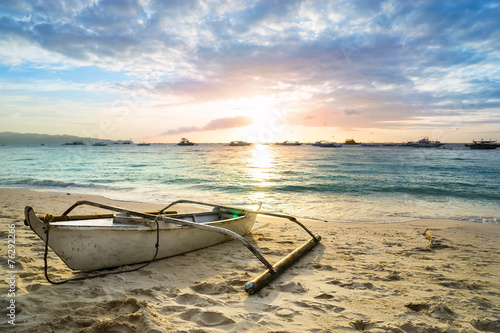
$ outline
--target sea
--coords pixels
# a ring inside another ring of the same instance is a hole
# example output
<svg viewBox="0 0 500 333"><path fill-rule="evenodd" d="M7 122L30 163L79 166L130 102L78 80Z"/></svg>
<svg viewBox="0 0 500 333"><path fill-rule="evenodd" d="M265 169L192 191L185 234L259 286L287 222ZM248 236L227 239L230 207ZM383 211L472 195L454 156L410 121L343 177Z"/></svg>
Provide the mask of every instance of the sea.
<svg viewBox="0 0 500 333"><path fill-rule="evenodd" d="M472 150L461 144L448 144L441 148L421 148L394 146L365 147L358 145L344 145L340 148L323 148L305 144L298 146L283 146L272 144L257 144L249 146L230 146L226 144L198 144L194 146L179 146L175 144L153 144L146 146L131 144L110 144L106 146L93 146L88 144L79 146L57 145L32 146L0 145L0 187L80 194L92 194L118 200L167 204L179 199L188 199L232 206L255 208L262 204L261 210L284 213L304 218L312 218L326 221L372 223L396 223L422 218L449 219L492 224L500 224L500 150Z"/></svg>

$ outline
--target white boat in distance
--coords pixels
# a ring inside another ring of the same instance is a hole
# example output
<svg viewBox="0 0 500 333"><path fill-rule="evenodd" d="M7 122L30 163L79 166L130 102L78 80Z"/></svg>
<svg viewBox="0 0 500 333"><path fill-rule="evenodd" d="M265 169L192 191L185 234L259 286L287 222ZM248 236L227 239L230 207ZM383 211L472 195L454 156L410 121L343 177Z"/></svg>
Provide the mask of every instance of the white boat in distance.
<svg viewBox="0 0 500 333"><path fill-rule="evenodd" d="M313 146L321 147L326 148L338 148L342 147L342 144L338 144L334 142L330 142L326 140L322 140L314 143Z"/></svg>
<svg viewBox="0 0 500 333"><path fill-rule="evenodd" d="M424 137L424 138L418 141L413 145L411 146L418 148L436 148L444 145L444 143L442 143L439 141L430 141L428 137Z"/></svg>
<svg viewBox="0 0 500 333"><path fill-rule="evenodd" d="M293 146L297 146L302 145L302 143L298 141L285 141L281 142L276 142L276 145Z"/></svg>
<svg viewBox="0 0 500 333"><path fill-rule="evenodd" d="M245 288L249 294L255 293L280 274L307 252L320 242L321 237L314 235L294 217L285 215L211 204L187 200L179 200L157 212L143 213L88 201L79 201L59 216L46 215L42 217L36 215L34 209L28 205L25 209L25 222L45 243L45 276L49 282L56 284L85 278L77 278L56 282L50 280L47 267L47 255L49 246L71 269L89 271L148 262L204 248L235 239L241 241L268 269L257 278L247 284ZM287 219L299 225L313 237L297 249L274 265L270 264L257 249L241 236L250 232L258 213ZM212 207L211 211L180 214L167 210L178 203L187 203ZM109 210L118 213L114 214L82 215L68 215L72 210L81 205L87 205Z"/></svg>
<svg viewBox="0 0 500 333"><path fill-rule="evenodd" d="M248 146L252 144L244 141L231 141L229 144L229 146Z"/></svg>

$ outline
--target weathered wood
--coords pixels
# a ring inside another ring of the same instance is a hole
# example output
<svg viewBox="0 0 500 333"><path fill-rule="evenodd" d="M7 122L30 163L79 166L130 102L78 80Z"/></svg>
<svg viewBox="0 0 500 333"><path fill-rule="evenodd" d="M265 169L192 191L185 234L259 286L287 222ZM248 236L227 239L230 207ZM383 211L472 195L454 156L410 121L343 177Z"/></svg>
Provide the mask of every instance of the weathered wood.
<svg viewBox="0 0 500 333"><path fill-rule="evenodd" d="M53 216L49 214L44 215L46 216L41 215L37 216L37 217L46 222L54 222L78 220L104 219L109 218L113 218L114 214L110 213L112 214L102 214L80 215L74 215L68 216L70 215ZM165 214L177 214L177 212L175 211L166 211L162 213ZM146 212L146 214L158 215L158 212Z"/></svg>
<svg viewBox="0 0 500 333"><path fill-rule="evenodd" d="M247 283L245 287L245 291L250 295L254 294L267 285L292 265L296 262L320 242L321 236L317 235L310 239L298 248L275 264L273 266L273 271L267 270L259 276Z"/></svg>
<svg viewBox="0 0 500 333"><path fill-rule="evenodd" d="M430 242L429 247L433 249L444 248L450 247L442 244L441 241L436 239L430 234L429 229L425 229L423 233L422 233L429 241Z"/></svg>

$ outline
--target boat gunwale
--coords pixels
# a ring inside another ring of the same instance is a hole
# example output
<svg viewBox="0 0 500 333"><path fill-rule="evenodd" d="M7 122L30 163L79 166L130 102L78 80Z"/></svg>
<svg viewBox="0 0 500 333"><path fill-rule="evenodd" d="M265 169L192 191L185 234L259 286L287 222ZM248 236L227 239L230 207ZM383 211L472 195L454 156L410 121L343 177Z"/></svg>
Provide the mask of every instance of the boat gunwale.
<svg viewBox="0 0 500 333"><path fill-rule="evenodd" d="M59 230L96 230L137 231L143 231L156 230L155 219L147 219L139 217L135 218L130 218L130 223L114 222L114 217L108 218L102 218L79 220L72 220L52 222L48 222L36 215L34 209L32 209L33 215L38 221L35 222L45 225L50 224L50 227ZM240 216L203 222L189 221L201 225L213 225L229 223L251 217L252 214L242 209L245 213ZM164 223L164 227L160 227L160 230L172 230L186 228L192 228L194 227L180 225L175 222L162 219L162 216L158 216L160 223ZM202 212L198 213L192 213L169 215L168 218L190 217L195 216L219 215L219 212ZM79 225L82 221L89 222L94 222L98 221L108 223L104 225L100 224L93 225L91 224ZM29 225L33 222L28 221ZM231 214L223 214L227 216Z"/></svg>

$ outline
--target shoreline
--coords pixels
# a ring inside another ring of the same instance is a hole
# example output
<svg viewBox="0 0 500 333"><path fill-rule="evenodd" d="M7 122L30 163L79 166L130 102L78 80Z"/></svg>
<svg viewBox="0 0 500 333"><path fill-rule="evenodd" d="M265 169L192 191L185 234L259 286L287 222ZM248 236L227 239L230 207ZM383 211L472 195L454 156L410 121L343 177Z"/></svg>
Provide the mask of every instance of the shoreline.
<svg viewBox="0 0 500 333"><path fill-rule="evenodd" d="M0 236L6 245L10 226L15 223L16 251L15 297L2 296L0 328L15 332L49 331L82 332L115 331L128 332L354 332L500 332L500 244L500 228L496 225L437 219L424 219L394 223L360 223L301 220L313 233L323 236L320 244L258 294L249 297L243 290L245 283L265 270L247 249L233 241L201 250L157 261L142 270L59 285L50 285L43 276L43 242L23 222L24 206L30 205L39 213L61 213L76 201L86 199L138 210L151 210L164 205L112 200L97 196L0 188ZM273 218L259 216L251 233L245 237L262 249L271 262L275 262L301 244L308 237L299 229ZM58 278L75 275L60 260L51 255L51 276ZM11 299L15 299L15 326L7 323ZM422 233L426 230L443 246L435 249ZM2 257L7 258L9 249L4 245L1 250ZM7 277L2 279L2 286L9 288ZM92 207L81 209L81 213L91 212Z"/></svg>
<svg viewBox="0 0 500 333"><path fill-rule="evenodd" d="M308 220L316 220L331 223L377 224L384 223L403 223L418 220L451 220L483 224L500 225L500 217L497 213L498 209L494 206L494 212L490 206L483 207L486 213L475 215L469 215L465 213L454 216L448 216L449 212L440 214L434 213L436 216L429 216L428 212L423 213L418 209L423 205L413 208L410 214L402 214L396 210L398 206L395 202L392 206L386 206L388 199L384 198L381 202L374 202L369 200L356 202L356 206L367 206L365 217L360 216L356 216L351 219L344 217L349 216L353 213L354 207L348 207L344 212L335 207L335 214L337 218L326 217L321 214L319 216L311 216L308 212L302 214L295 212L279 210L277 212L284 214L296 216L298 218ZM10 190L31 191L39 193L51 193L65 195L71 195L90 196L96 198L102 198L113 202L134 203L138 203L156 205L165 205L178 199L190 197L186 195L176 198L159 195L155 197L150 194L142 197L143 193L124 192L116 191L117 192L83 191L79 188L49 187L24 187L20 186L6 187L0 186L0 191L5 190ZM381 204L385 208L390 210L381 216L379 212L373 212L374 208L377 204ZM248 207L257 206L256 203L245 205L244 202L241 206L219 201L213 201L216 203L231 206L239 206L243 208ZM212 202L212 198L204 196L196 200L207 202ZM367 218L370 212L375 213L374 217ZM272 207L266 207L261 210L272 210ZM407 201L404 206L411 205ZM457 209L452 211L457 213ZM435 208L439 211L439 207ZM390 211L391 207L394 211Z"/></svg>

